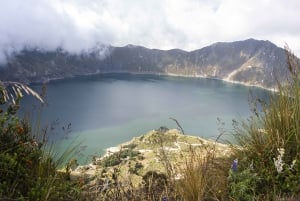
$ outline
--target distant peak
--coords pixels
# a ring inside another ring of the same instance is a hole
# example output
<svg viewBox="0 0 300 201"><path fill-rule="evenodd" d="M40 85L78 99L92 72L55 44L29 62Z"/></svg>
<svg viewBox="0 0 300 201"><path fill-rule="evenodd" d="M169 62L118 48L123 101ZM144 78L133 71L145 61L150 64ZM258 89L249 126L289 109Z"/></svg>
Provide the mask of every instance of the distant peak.
<svg viewBox="0 0 300 201"><path fill-rule="evenodd" d="M129 44L123 47L132 48L145 48L145 47L137 45Z"/></svg>
<svg viewBox="0 0 300 201"><path fill-rule="evenodd" d="M267 45L277 47L276 45L268 40L262 40L251 38L247 39L238 41L228 42L218 42L211 44L213 45L207 46L210 47L216 47L226 45L234 45L238 44L242 45L246 45L248 46L249 44L256 45L264 46Z"/></svg>

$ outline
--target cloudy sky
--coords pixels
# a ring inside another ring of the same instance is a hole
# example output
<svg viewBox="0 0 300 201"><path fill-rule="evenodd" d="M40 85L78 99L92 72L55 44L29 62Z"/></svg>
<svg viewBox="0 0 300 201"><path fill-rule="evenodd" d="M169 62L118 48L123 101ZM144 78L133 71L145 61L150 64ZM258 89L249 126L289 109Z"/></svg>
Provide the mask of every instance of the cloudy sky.
<svg viewBox="0 0 300 201"><path fill-rule="evenodd" d="M233 41L251 38L271 41L282 48L286 42L299 57L300 53L300 0L294 0L25 0L1 0L0 5L0 60L2 60L13 51L18 51L25 47L30 48L36 47L48 50L52 50L61 47L70 52L79 52L84 49L89 49L97 43L121 46L128 44L142 45L151 48L167 49L178 48L189 50L197 49L219 41Z"/></svg>

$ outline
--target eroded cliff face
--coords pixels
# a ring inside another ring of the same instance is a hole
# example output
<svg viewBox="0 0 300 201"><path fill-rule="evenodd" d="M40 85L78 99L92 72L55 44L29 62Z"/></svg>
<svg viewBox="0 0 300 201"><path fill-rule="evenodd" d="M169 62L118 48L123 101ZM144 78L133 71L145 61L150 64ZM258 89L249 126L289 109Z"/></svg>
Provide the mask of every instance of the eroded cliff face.
<svg viewBox="0 0 300 201"><path fill-rule="evenodd" d="M262 41L251 39L247 40L228 43L216 43L198 50L187 52L182 50L176 49L166 51L154 49L149 49L139 46L129 45L122 47L105 47L101 46L93 49L90 51L75 55L59 50L51 52L36 50L26 50L13 56L8 59L8 63L0 67L0 80L12 80L24 82L42 82L50 80L82 75L110 72L145 73L156 73L186 76L195 76L213 78L269 88L275 87L275 77L281 78L287 76L285 51L268 41Z"/></svg>

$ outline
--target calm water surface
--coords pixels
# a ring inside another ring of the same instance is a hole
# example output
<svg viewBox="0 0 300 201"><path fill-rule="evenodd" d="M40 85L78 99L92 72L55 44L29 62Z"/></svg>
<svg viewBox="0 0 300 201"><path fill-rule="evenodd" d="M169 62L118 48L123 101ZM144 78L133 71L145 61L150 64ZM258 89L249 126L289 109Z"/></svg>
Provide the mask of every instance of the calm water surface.
<svg viewBox="0 0 300 201"><path fill-rule="evenodd" d="M250 114L248 101L250 89L257 96L264 98L269 93L261 89L232 84L217 80L198 78L191 78L145 75L113 74L92 76L80 77L70 79L53 81L47 84L47 98L48 106L42 109L40 118L43 126L48 125L49 138L62 148L68 145L76 137L76 141L82 141L82 145L86 147L81 158L86 159L94 154L102 154L105 148L127 141L136 136L140 136L150 130L165 126L176 129L176 123L168 118L176 118L184 129L185 133L213 139L219 134L218 130L217 117L221 118L226 124L226 129L230 131L232 118L247 118ZM27 111L32 111L37 102L31 97L26 97L23 102ZM35 90L40 91L41 85L32 85Z"/></svg>

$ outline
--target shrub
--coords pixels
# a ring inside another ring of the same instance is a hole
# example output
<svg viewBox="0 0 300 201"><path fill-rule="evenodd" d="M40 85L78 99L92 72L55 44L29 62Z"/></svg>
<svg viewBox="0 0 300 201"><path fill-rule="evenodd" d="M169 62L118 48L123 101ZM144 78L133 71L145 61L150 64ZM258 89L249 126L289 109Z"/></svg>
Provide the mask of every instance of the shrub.
<svg viewBox="0 0 300 201"><path fill-rule="evenodd" d="M123 148L132 150L133 149L138 146L137 145L137 144L132 143L130 144L124 145Z"/></svg>
<svg viewBox="0 0 300 201"><path fill-rule="evenodd" d="M256 199L256 192L257 184L259 183L259 179L257 175L250 170L252 169L246 169L242 171L234 171L230 170L228 179L230 192L230 198L234 200L245 201L252 201Z"/></svg>
<svg viewBox="0 0 300 201"><path fill-rule="evenodd" d="M125 150L121 150L119 154L120 156L120 158L124 159L128 157L132 159L133 158L139 155L140 153L141 152L129 149L123 149Z"/></svg>
<svg viewBox="0 0 300 201"><path fill-rule="evenodd" d="M102 166L107 167L115 166L120 164L122 161L128 157L130 158L128 159L133 159L141 154L139 153L141 152L130 149L123 149L118 152L114 153L109 156L105 157L101 162Z"/></svg>
<svg viewBox="0 0 300 201"><path fill-rule="evenodd" d="M0 200L51 200L77 200L80 196L80 192L76 183L70 182L59 176L57 171L56 171L58 163L52 158L48 150L45 149L46 142L38 136L33 134L28 120L24 119L20 119L15 115L19 107L20 100L23 95L22 91L33 95L42 101L39 95L26 86L19 83L7 83L13 86L5 86L5 83L0 82L0 106L2 105L0 113L0 196Z"/></svg>
<svg viewBox="0 0 300 201"><path fill-rule="evenodd" d="M159 200L162 196L163 192L167 190L168 186L168 178L165 174L156 172L154 171L148 171L142 178L144 183L143 187L144 191L143 191L146 195L146 197L150 200Z"/></svg>
<svg viewBox="0 0 300 201"><path fill-rule="evenodd" d="M101 162L102 166L107 167L115 166L121 163L122 162L119 156L115 153L109 156L104 158Z"/></svg>
<svg viewBox="0 0 300 201"><path fill-rule="evenodd" d="M136 162L134 166L135 167L129 167L129 172L130 174L134 174L138 175L138 171L143 168L143 167L142 163Z"/></svg>

